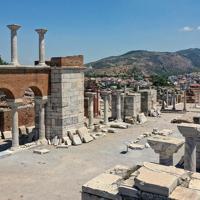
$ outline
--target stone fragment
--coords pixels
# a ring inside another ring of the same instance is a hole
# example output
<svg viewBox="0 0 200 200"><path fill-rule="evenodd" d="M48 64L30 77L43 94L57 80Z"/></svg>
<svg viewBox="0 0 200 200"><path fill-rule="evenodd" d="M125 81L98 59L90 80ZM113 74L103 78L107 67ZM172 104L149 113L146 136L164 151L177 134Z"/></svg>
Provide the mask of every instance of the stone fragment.
<svg viewBox="0 0 200 200"><path fill-rule="evenodd" d="M141 113L137 115L137 121L141 124L145 123L146 121L147 123L147 119L145 115L143 114L145 113Z"/></svg>
<svg viewBox="0 0 200 200"><path fill-rule="evenodd" d="M155 169L153 170L151 170L145 167L142 167L138 170L139 174L135 179L135 186L141 190L147 192L153 193L161 195L166 196L168 197L175 188L176 187L178 182L178 178L174 175L166 173L156 171Z"/></svg>
<svg viewBox="0 0 200 200"><path fill-rule="evenodd" d="M119 183L122 179L122 177L117 175L103 173L82 186L82 192L85 193L89 193L87 194L98 196L103 199L103 198L111 200L116 200L120 199L120 197L118 193L118 185Z"/></svg>
<svg viewBox="0 0 200 200"><path fill-rule="evenodd" d="M118 131L114 128L108 128L107 132L110 133L117 133Z"/></svg>
<svg viewBox="0 0 200 200"><path fill-rule="evenodd" d="M63 149L64 148L68 148L68 145L64 144L62 144L55 147L58 148Z"/></svg>
<svg viewBox="0 0 200 200"><path fill-rule="evenodd" d="M100 130L102 131L101 132L107 133L108 131L108 130L104 128Z"/></svg>
<svg viewBox="0 0 200 200"><path fill-rule="evenodd" d="M144 145L131 143L131 145L130 143L127 147L133 150L142 150L146 147Z"/></svg>
<svg viewBox="0 0 200 200"><path fill-rule="evenodd" d="M19 136L26 135L27 135L26 127L24 126L20 126L19 129Z"/></svg>
<svg viewBox="0 0 200 200"><path fill-rule="evenodd" d="M198 191L197 191L187 188L179 186L177 187L176 187L174 191L173 191L169 197L172 200L199 200L200 198L200 192Z"/></svg>
<svg viewBox="0 0 200 200"><path fill-rule="evenodd" d="M73 135L76 135L77 134L75 129L70 129L72 130L67 131L67 133L70 139L72 140L73 139Z"/></svg>
<svg viewBox="0 0 200 200"><path fill-rule="evenodd" d="M172 130L168 129L164 129L158 132L160 133L157 134L164 136L168 136L172 134L174 132Z"/></svg>
<svg viewBox="0 0 200 200"><path fill-rule="evenodd" d="M81 127L83 128L79 128L77 131L78 134L82 142L87 143L92 141L93 139L90 135L87 128L85 127Z"/></svg>
<svg viewBox="0 0 200 200"><path fill-rule="evenodd" d="M114 123L109 126L112 128L116 128L123 129L127 129L128 127L128 125L126 124Z"/></svg>
<svg viewBox="0 0 200 200"><path fill-rule="evenodd" d="M73 135L72 138L72 144L76 146L77 145L81 145L82 143L81 139L80 139L79 135Z"/></svg>
<svg viewBox="0 0 200 200"><path fill-rule="evenodd" d="M145 148L150 148L150 146L148 142L146 143L145 144Z"/></svg>
<svg viewBox="0 0 200 200"><path fill-rule="evenodd" d="M46 149L35 149L33 152L37 154L45 154L50 152L50 150Z"/></svg>
<svg viewBox="0 0 200 200"><path fill-rule="evenodd" d="M64 136L66 137L63 137L63 140L65 145L70 146L72 145L72 142L68 136Z"/></svg>
<svg viewBox="0 0 200 200"><path fill-rule="evenodd" d="M1 134L3 135L3 139L8 139L12 138L12 132L10 131L5 131Z"/></svg>
<svg viewBox="0 0 200 200"><path fill-rule="evenodd" d="M131 168L127 166L121 165L117 165L112 168L105 171L105 173L116 175L121 176L123 178L124 178L128 175L126 174L131 171Z"/></svg>

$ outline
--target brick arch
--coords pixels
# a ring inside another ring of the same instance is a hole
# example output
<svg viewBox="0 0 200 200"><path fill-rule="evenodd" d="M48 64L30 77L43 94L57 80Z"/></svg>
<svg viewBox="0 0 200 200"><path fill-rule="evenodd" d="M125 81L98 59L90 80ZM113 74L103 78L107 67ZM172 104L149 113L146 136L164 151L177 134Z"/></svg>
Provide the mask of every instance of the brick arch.
<svg viewBox="0 0 200 200"><path fill-rule="evenodd" d="M35 96L41 96L39 97L45 96L45 95L41 87L39 86L37 86L33 84L34 85L26 86L23 88L22 89L20 92L20 95L23 96L26 89L27 90L29 88L32 90Z"/></svg>
<svg viewBox="0 0 200 200"><path fill-rule="evenodd" d="M0 87L0 91L3 91L7 98L8 99L15 99L14 93L9 89L8 88Z"/></svg>

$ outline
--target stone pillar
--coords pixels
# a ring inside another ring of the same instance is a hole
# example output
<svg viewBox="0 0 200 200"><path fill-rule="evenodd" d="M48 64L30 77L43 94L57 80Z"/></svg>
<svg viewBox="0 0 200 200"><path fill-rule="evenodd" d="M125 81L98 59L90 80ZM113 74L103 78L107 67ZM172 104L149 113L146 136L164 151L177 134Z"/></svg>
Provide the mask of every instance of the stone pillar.
<svg viewBox="0 0 200 200"><path fill-rule="evenodd" d="M166 91L166 107L170 106L169 105L169 93L167 89Z"/></svg>
<svg viewBox="0 0 200 200"><path fill-rule="evenodd" d="M186 98L186 89L184 92L184 100L183 105L184 103L183 111L187 112L185 111L187 111L186 106L187 99Z"/></svg>
<svg viewBox="0 0 200 200"><path fill-rule="evenodd" d="M35 30L39 35L39 61L38 65L42 66L46 65L45 62L45 40L44 36L47 31L46 29L37 29Z"/></svg>
<svg viewBox="0 0 200 200"><path fill-rule="evenodd" d="M179 125L178 124L178 128L180 132L185 138L185 146L184 163L184 169L187 170L195 172L196 170L196 142L197 138L200 134L200 125L196 124L193 124L183 123Z"/></svg>
<svg viewBox="0 0 200 200"><path fill-rule="evenodd" d="M22 101L21 99L10 100L8 99L7 101L8 105L11 109L12 125L12 149L14 150L18 148L19 146L19 133L18 116L18 107L21 105Z"/></svg>
<svg viewBox="0 0 200 200"><path fill-rule="evenodd" d="M148 139L148 142L152 149L154 149L155 153L158 153L159 155L159 162L160 164L168 166L173 165L173 154L177 152L182 146L184 144L184 140L182 139L172 137L160 136L155 136L153 137Z"/></svg>
<svg viewBox="0 0 200 200"><path fill-rule="evenodd" d="M36 107L35 111L39 113L35 113L38 118L36 123L39 123L36 126L37 133L39 134L39 140L38 142L42 144L47 144L47 141L45 135L45 109L47 101L47 97L36 97L35 100L35 109Z"/></svg>
<svg viewBox="0 0 200 200"><path fill-rule="evenodd" d="M13 65L17 65L15 66L19 65L18 59L18 55L17 42L17 30L22 26L14 24L13 24L11 25L7 25L7 26L11 31L11 64Z"/></svg>
<svg viewBox="0 0 200 200"><path fill-rule="evenodd" d="M106 91L102 91L101 94L103 98L104 102L104 124L107 125L108 123L108 113L109 107L108 98L111 93L112 92Z"/></svg>
<svg viewBox="0 0 200 200"><path fill-rule="evenodd" d="M93 102L94 97L96 94L97 93L90 92L86 92L86 96L89 97L88 108L88 119L89 117L88 124L88 128L91 129L93 128L94 122L94 110L93 108L94 104L94 100Z"/></svg>
<svg viewBox="0 0 200 200"><path fill-rule="evenodd" d="M173 91L172 96L172 101L173 105L172 110L176 110L176 95L175 91Z"/></svg>
<svg viewBox="0 0 200 200"><path fill-rule="evenodd" d="M116 93L117 97L116 108L117 113L116 120L118 121L122 121L121 110L121 95L122 91L121 90L117 90Z"/></svg>
<svg viewBox="0 0 200 200"><path fill-rule="evenodd" d="M163 94L162 99L162 105L161 110L165 110L165 98Z"/></svg>

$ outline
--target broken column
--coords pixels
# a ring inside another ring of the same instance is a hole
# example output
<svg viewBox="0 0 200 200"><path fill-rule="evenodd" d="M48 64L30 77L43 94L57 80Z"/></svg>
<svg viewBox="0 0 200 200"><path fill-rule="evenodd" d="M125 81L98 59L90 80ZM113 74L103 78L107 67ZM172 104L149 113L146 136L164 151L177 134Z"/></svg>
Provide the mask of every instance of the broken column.
<svg viewBox="0 0 200 200"><path fill-rule="evenodd" d="M118 121L122 121L121 110L121 95L123 91L121 90L117 90L116 93L117 97L116 108L117 113L116 120Z"/></svg>
<svg viewBox="0 0 200 200"><path fill-rule="evenodd" d="M19 65L18 59L18 55L17 42L17 30L21 27L20 25L12 24L11 25L7 25L7 26L11 31L11 64L13 65L17 65L15 66Z"/></svg>
<svg viewBox="0 0 200 200"><path fill-rule="evenodd" d="M88 117L89 119L88 124L88 128L91 129L93 128L94 122L94 108L93 110L94 104L94 100L93 102L94 96L97 94L93 92L86 92L86 96L89 97L88 106Z"/></svg>
<svg viewBox="0 0 200 200"><path fill-rule="evenodd" d="M184 141L185 140L172 137L160 136L155 136L153 137L148 139L148 142L152 149L154 149L155 153L158 153L159 155L159 164L165 165L168 166L173 165L173 154L177 152L182 146L184 143Z"/></svg>
<svg viewBox="0 0 200 200"><path fill-rule="evenodd" d="M170 91L166 90L166 107L168 107L169 103L169 92Z"/></svg>
<svg viewBox="0 0 200 200"><path fill-rule="evenodd" d="M111 93L110 91L102 91L101 94L103 98L104 102L104 123L105 125L108 124L108 109L109 111L108 97Z"/></svg>
<svg viewBox="0 0 200 200"><path fill-rule="evenodd" d="M46 29L38 29L34 30L39 34L39 61L38 65L42 65L42 66L46 65L45 62L45 41L44 36L47 31Z"/></svg>
<svg viewBox="0 0 200 200"><path fill-rule="evenodd" d="M184 162L184 168L185 170L194 171L195 173L196 169L196 142L197 138L200 134L200 125L196 124L183 123L179 125L178 124L178 128L180 132L185 138L185 145Z"/></svg>

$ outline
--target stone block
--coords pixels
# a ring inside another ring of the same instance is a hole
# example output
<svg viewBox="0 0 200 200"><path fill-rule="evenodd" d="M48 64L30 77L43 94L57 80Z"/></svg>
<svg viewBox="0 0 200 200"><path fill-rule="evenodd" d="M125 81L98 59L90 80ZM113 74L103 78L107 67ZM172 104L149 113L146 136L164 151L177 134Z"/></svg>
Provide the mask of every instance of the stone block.
<svg viewBox="0 0 200 200"><path fill-rule="evenodd" d="M112 128L126 129L128 128L128 125L123 123L113 123L109 126Z"/></svg>
<svg viewBox="0 0 200 200"><path fill-rule="evenodd" d="M188 188L189 186L190 189L199 190L200 193L200 179L194 179L194 178L190 180Z"/></svg>
<svg viewBox="0 0 200 200"><path fill-rule="evenodd" d="M10 131L5 131L1 134L3 135L3 139L11 139L12 137L12 132Z"/></svg>
<svg viewBox="0 0 200 200"><path fill-rule="evenodd" d="M64 136L63 139L63 141L66 145L71 146L72 144L72 142L68 136Z"/></svg>
<svg viewBox="0 0 200 200"><path fill-rule="evenodd" d="M118 184L122 179L122 177L121 176L109 174L103 173L82 186L82 192L94 195L103 198L111 200L117 200L121 198L118 193Z"/></svg>
<svg viewBox="0 0 200 200"><path fill-rule="evenodd" d="M139 174L135 179L135 186L141 190L141 191L153 193L168 197L175 188L177 186L178 180L177 176L173 175L174 174L165 173L150 169L143 166L138 170Z"/></svg>
<svg viewBox="0 0 200 200"><path fill-rule="evenodd" d="M146 121L147 123L147 119L145 115L143 114L145 113L141 113L137 115L137 121L141 124L145 123Z"/></svg>
<svg viewBox="0 0 200 200"><path fill-rule="evenodd" d="M93 139L90 135L87 128L86 127L82 127L78 129L77 132L82 142L87 143L92 141Z"/></svg>
<svg viewBox="0 0 200 200"><path fill-rule="evenodd" d="M198 191L197 191L187 188L180 186L178 186L171 194L169 197L169 199L174 200L199 200L200 198L200 192Z"/></svg>
<svg viewBox="0 0 200 200"><path fill-rule="evenodd" d="M76 146L77 145L81 145L82 143L81 139L80 139L79 135L73 135L72 138L72 144Z"/></svg>
<svg viewBox="0 0 200 200"><path fill-rule="evenodd" d="M127 147L133 150L142 150L146 147L144 145L133 143L129 144L128 143Z"/></svg>
<svg viewBox="0 0 200 200"><path fill-rule="evenodd" d="M26 127L24 126L20 126L19 129L19 136L26 135L27 135Z"/></svg>
<svg viewBox="0 0 200 200"><path fill-rule="evenodd" d="M46 149L35 149L33 152L37 154L45 154L50 152L50 150Z"/></svg>

